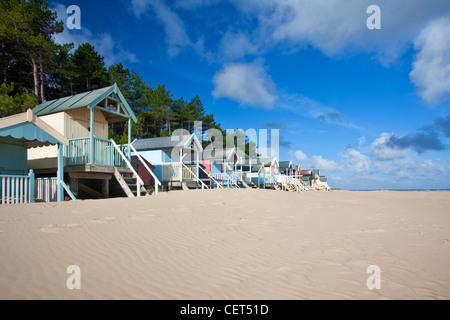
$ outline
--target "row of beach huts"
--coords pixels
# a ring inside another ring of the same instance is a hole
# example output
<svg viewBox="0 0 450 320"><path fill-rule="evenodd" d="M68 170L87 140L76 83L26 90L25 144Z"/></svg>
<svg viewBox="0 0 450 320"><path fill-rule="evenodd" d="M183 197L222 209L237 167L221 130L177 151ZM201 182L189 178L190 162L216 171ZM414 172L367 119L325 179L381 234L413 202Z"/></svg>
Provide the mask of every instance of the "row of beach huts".
<svg viewBox="0 0 450 320"><path fill-rule="evenodd" d="M51 101L47 101L24 113L0 119L0 204L28 203L38 201L63 201L67 199L145 196L162 190L181 189L244 188L267 188L297 192L312 190L330 190L326 177L320 175L319 170L301 170L300 166L288 161L279 161L276 157L252 159L238 148L203 150L200 136L196 133L131 141L131 123L138 120L116 84L112 86ZM120 145L108 137L109 123L128 121L128 143Z"/></svg>

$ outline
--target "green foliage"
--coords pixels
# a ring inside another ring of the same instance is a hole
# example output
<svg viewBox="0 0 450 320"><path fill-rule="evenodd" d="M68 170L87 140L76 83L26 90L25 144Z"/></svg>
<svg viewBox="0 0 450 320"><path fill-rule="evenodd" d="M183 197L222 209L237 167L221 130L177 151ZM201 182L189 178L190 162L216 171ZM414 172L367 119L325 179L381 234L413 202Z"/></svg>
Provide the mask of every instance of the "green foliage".
<svg viewBox="0 0 450 320"><path fill-rule="evenodd" d="M109 66L108 72L111 83L116 83L120 87L121 91L135 113L138 120L136 124L132 123L132 136L138 138L143 138L169 136L177 129L184 129L189 132L193 132L194 122L199 121L203 122L203 131L213 128L220 129L220 124L215 121L213 114L206 114L200 98L196 94L188 103L182 98L174 99L173 94L166 88L164 84L157 84L154 88L147 84L135 71L131 71L124 67L122 63ZM127 126L123 123L113 123L111 127L110 137L116 137L124 134Z"/></svg>
<svg viewBox="0 0 450 320"><path fill-rule="evenodd" d="M207 114L199 95L194 95L189 101L183 98L175 99L173 94L162 83L151 87L136 71L125 68L121 62L106 69L104 59L90 43L84 43L74 49L73 44L56 45L52 36L63 31L63 22L57 20L56 12L50 10L46 0L0 0L0 65L2 72L0 76L0 117L22 112L42 101L55 99L107 86L116 83L136 115L138 122L132 124L132 137L139 138L168 136L178 129L184 129L191 133L194 131L194 122L202 121L203 133L209 129L218 129L224 136L225 134L211 112ZM114 138L119 143L126 143L128 139L127 123L122 122L110 124L109 136ZM255 147L248 140L244 141L248 147Z"/></svg>
<svg viewBox="0 0 450 320"><path fill-rule="evenodd" d="M24 94L14 93L14 84L8 85L3 83L0 87L0 118L5 117L19 113L25 112L27 109L32 108L36 105L36 97L34 94L27 92L22 93Z"/></svg>
<svg viewBox="0 0 450 320"><path fill-rule="evenodd" d="M69 67L70 71L73 76L72 84L74 93L79 93L104 87L109 84L108 74L104 63L104 59L95 49L90 43L83 43L76 49L70 58Z"/></svg>
<svg viewBox="0 0 450 320"><path fill-rule="evenodd" d="M257 146L255 142L250 140L249 138L242 129L237 129L231 134L225 131L224 134L223 147L226 148L229 146L229 141L233 141L232 145L233 145L240 148L244 148L244 152L248 155L257 155Z"/></svg>
<svg viewBox="0 0 450 320"><path fill-rule="evenodd" d="M114 140L118 145L123 144L128 144L128 134L125 132L121 133L123 134L118 134L114 133L111 127L109 129L109 138Z"/></svg>
<svg viewBox="0 0 450 320"><path fill-rule="evenodd" d="M37 96L39 101L45 100L46 75L52 70L54 58L55 54L60 46L54 43L52 35L63 31L63 21L57 21L57 13L49 10L47 1L41 0L2 0L0 3L0 63L3 68L3 73L1 79L1 83L9 83L13 81L17 81L19 91L22 92L27 90L34 91ZM32 77L28 77L31 73Z"/></svg>

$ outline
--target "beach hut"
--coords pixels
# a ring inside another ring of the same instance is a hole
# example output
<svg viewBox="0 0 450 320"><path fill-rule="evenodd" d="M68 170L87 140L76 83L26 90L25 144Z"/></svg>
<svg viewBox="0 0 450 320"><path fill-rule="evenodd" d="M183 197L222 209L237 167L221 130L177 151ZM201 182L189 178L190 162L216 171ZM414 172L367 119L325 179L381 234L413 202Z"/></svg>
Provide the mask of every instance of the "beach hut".
<svg viewBox="0 0 450 320"><path fill-rule="evenodd" d="M291 162L293 161L280 161L279 164L279 173L290 176L294 176L296 171L296 166Z"/></svg>
<svg viewBox="0 0 450 320"><path fill-rule="evenodd" d="M56 177L52 179L55 186L56 201L64 201L64 187L75 201L75 199L65 184L63 177L63 146L69 144L68 139L52 127L34 115L30 109L27 112L3 118L0 119L0 175L1 203L6 204L15 203L34 202L35 198L35 193L41 190L35 190L35 177L32 169L28 174L27 150L34 148L40 148L52 145L56 147L57 151L57 168Z"/></svg>
<svg viewBox="0 0 450 320"><path fill-rule="evenodd" d="M230 187L249 188L249 186L244 182L243 177L244 173L243 166L248 157L243 151L236 147L231 148L206 150L203 153L203 160L202 162L209 171L206 168L206 173L216 181L220 183L224 186Z"/></svg>
<svg viewBox="0 0 450 320"><path fill-rule="evenodd" d="M131 164L136 170L138 174L141 178L144 184L144 186L149 187L153 185L154 183L154 179L147 169L147 166L152 171L154 171L155 167L149 162L146 159L142 158L142 162L135 154L131 158Z"/></svg>
<svg viewBox="0 0 450 320"><path fill-rule="evenodd" d="M319 176L319 178L317 182L323 190L330 191L331 189L328 184L328 180L326 176Z"/></svg>
<svg viewBox="0 0 450 320"><path fill-rule="evenodd" d="M194 133L189 135L176 135L165 137L143 139L139 139L133 142L133 147L136 153L149 162L154 166L154 174L165 187L186 189L188 188L199 187L203 188L207 187L205 183L200 177L200 173L205 171L204 167L200 165L201 155L203 151L201 142Z"/></svg>
<svg viewBox="0 0 450 320"><path fill-rule="evenodd" d="M317 190L324 190L320 181L320 173L319 169L311 169L309 170L301 170L301 179L309 188Z"/></svg>
<svg viewBox="0 0 450 320"><path fill-rule="evenodd" d="M275 157L271 157L273 158L259 158L258 160L264 167L266 179L266 183L267 183L273 187L274 187L277 182L277 177L276 177L279 173L279 163L277 158Z"/></svg>
<svg viewBox="0 0 450 320"><path fill-rule="evenodd" d="M109 198L109 181L113 176L117 180L124 193L129 197L139 196L147 193L143 186L143 182L130 163L131 147L131 121L138 121L131 108L116 84L111 86L74 95L50 101L46 101L34 108L33 113L68 139L69 143L63 152L63 160L71 189L77 197L80 190L94 198ZM28 165L38 174L47 174L55 171L57 150L50 146L40 150L28 150ZM108 125L112 123L126 121L128 125L128 143L123 145L117 145L114 140L108 138ZM101 183L101 191L94 189L100 179Z"/></svg>

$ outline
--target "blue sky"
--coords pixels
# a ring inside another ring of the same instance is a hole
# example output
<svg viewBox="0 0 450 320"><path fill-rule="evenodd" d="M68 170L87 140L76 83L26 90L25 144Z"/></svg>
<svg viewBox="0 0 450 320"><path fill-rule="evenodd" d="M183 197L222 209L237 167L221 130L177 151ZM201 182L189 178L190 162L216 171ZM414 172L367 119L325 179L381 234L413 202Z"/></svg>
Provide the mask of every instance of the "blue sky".
<svg viewBox="0 0 450 320"><path fill-rule="evenodd" d="M257 0L200 0L64 1L49 1L51 8L57 11L61 20L67 20L66 8L74 3L81 8L81 30L65 30L56 40L62 43L73 42L77 45L88 40L104 57L107 65L122 61L125 66L138 72L151 85L162 83L177 97L188 99L198 93L207 112L212 112L225 129L280 129L279 158L301 164L302 168L318 168L327 175L331 186L352 189L381 189L450 188L450 2L446 0ZM371 4L381 8L381 30L369 30L365 24L370 15L366 11Z"/></svg>

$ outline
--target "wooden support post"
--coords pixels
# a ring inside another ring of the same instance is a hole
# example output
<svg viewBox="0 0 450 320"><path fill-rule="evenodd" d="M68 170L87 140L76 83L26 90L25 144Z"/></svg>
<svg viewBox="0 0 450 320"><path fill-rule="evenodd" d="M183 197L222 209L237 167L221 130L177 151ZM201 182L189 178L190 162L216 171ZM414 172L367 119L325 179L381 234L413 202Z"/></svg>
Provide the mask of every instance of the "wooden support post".
<svg viewBox="0 0 450 320"><path fill-rule="evenodd" d="M57 201L59 202L63 202L64 200L64 189L63 185L64 181L64 176L63 155L63 147L62 143L58 143L58 157L57 162L58 160L57 177Z"/></svg>
<svg viewBox="0 0 450 320"><path fill-rule="evenodd" d="M72 177L69 173L70 179L69 177L70 183L70 189L73 194L77 199L78 197L78 178Z"/></svg>
<svg viewBox="0 0 450 320"><path fill-rule="evenodd" d="M32 169L29 172L29 191L28 195L29 197L28 201L29 203L33 203L35 202L34 197L35 199L35 175ZM4 191L4 190L5 189L1 190Z"/></svg>
<svg viewBox="0 0 450 320"><path fill-rule="evenodd" d="M131 158L131 150L130 146L131 142L131 118L129 118L128 121L128 159L130 162Z"/></svg>
<svg viewBox="0 0 450 320"><path fill-rule="evenodd" d="M92 106L90 109L90 149L89 160L89 164L94 164L94 123L94 109Z"/></svg>
<svg viewBox="0 0 450 320"><path fill-rule="evenodd" d="M182 154L182 150L181 148L179 154L180 154L179 158L180 156L180 182L184 181L183 180L183 170L182 161L183 159Z"/></svg>
<svg viewBox="0 0 450 320"><path fill-rule="evenodd" d="M109 198L109 179L106 179L102 180L102 197L105 199Z"/></svg>
<svg viewBox="0 0 450 320"><path fill-rule="evenodd" d="M196 174L198 178L200 178L199 171L199 152L196 152ZM203 188L203 183L202 185L202 190Z"/></svg>

